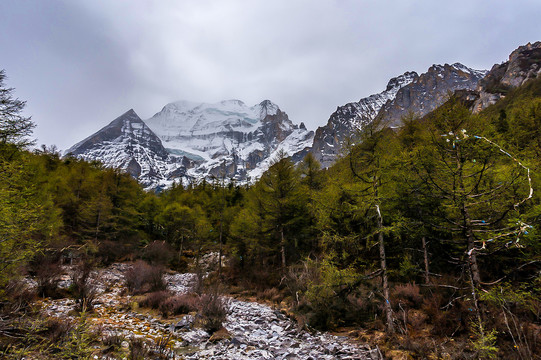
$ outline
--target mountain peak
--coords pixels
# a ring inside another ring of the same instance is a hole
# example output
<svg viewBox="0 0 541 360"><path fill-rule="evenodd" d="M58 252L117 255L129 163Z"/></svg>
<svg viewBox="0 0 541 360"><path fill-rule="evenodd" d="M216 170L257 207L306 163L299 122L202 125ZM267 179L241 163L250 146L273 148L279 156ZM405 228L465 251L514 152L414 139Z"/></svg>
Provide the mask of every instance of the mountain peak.
<svg viewBox="0 0 541 360"><path fill-rule="evenodd" d="M260 118L261 120L265 119L266 116L271 115L276 115L280 110L278 106L271 101L269 100L263 100L262 102L257 105L260 107Z"/></svg>
<svg viewBox="0 0 541 360"><path fill-rule="evenodd" d="M418 78L418 74L414 71L410 71L412 72L406 72L403 74L399 76L391 78L388 83L386 89L386 91L391 91L391 90L399 88L411 82L417 78Z"/></svg>

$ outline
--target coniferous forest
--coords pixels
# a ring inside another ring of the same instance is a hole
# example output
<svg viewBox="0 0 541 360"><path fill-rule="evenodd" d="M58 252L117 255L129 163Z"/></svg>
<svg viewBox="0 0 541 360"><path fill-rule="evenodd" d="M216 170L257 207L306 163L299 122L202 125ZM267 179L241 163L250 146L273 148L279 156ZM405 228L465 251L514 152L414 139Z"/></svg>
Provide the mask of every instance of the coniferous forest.
<svg viewBox="0 0 541 360"><path fill-rule="evenodd" d="M216 262L203 280L209 294L218 286L221 293L271 303L307 330L333 331L378 345L386 357L438 359L539 359L541 348L541 78L507 92L505 98L477 114L472 114L467 98L455 93L441 106L422 119L410 114L399 128L388 128L385 123L373 122L351 137L338 162L324 170L310 154L297 165L282 152L259 180L249 185L238 185L223 176L186 186L177 185L158 193L148 192L126 173L72 157L63 157L51 146L32 150L32 120L22 115L24 104L6 84L4 71L0 75L0 355L11 358L88 358L96 353L100 340L85 326L84 319L92 316L92 292L85 286L89 271L116 263L134 263L145 271L199 272L211 252ZM72 298L81 306L77 322L63 329L39 313L40 298ZM54 277L60 266L78 266L80 270L69 288L59 289ZM140 307L160 287L135 281L127 286L140 297ZM37 287L30 289L23 280L29 277L37 278ZM209 320L206 324L211 331L221 328ZM136 359L133 350L126 357ZM442 349L453 349L446 356Z"/></svg>

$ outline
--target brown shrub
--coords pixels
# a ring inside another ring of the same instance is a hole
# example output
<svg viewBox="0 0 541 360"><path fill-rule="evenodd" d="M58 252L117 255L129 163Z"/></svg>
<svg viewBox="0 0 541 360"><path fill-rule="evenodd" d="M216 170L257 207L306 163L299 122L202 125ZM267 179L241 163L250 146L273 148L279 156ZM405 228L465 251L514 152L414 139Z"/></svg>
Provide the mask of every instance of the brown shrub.
<svg viewBox="0 0 541 360"><path fill-rule="evenodd" d="M147 308L157 309L171 296L169 292L165 291L161 290L163 291L159 291L148 293L143 300L139 302L139 305L143 307L149 307Z"/></svg>
<svg viewBox="0 0 541 360"><path fill-rule="evenodd" d="M141 260L137 260L134 264L131 269L126 272L125 277L127 289L133 294L142 293L150 291L166 290L166 284L163 278L164 269L160 266L152 266Z"/></svg>
<svg viewBox="0 0 541 360"><path fill-rule="evenodd" d="M273 287L274 288L269 288L264 290L263 292L259 292L258 295L259 298L272 301L275 302L280 302L283 298L282 294L280 292L277 288Z"/></svg>
<svg viewBox="0 0 541 360"><path fill-rule="evenodd" d="M93 309L93 303L98 293L97 288L90 275L94 265L89 261L84 261L77 266L72 274L72 281L71 290L76 300L80 312Z"/></svg>
<svg viewBox="0 0 541 360"><path fill-rule="evenodd" d="M41 254L36 256L30 264L30 273L35 276L37 283L37 291L40 296L45 297L56 297L60 296L58 290L58 284L60 280L60 276L62 273L62 269L60 265L60 259L58 254Z"/></svg>
<svg viewBox="0 0 541 360"><path fill-rule="evenodd" d="M165 266L169 263L174 256L174 252L170 245L163 241L155 241L145 246L143 253L143 258L152 264Z"/></svg>
<svg viewBox="0 0 541 360"><path fill-rule="evenodd" d="M134 337L129 338L129 349L128 360L144 360L148 358L149 352L149 346L147 342L143 339Z"/></svg>
<svg viewBox="0 0 541 360"><path fill-rule="evenodd" d="M458 334L460 331L465 329L465 326L468 322L468 318L472 315L472 311L464 311L467 309L463 309L463 304L458 300L454 301L452 307L448 307L444 306L449 302L444 301L442 295L435 293L433 296L425 298L422 305L421 310L428 315L429 321L434 325L432 331L433 335L444 336L449 336L453 334Z"/></svg>
<svg viewBox="0 0 541 360"><path fill-rule="evenodd" d="M37 294L35 290L29 288L27 284L21 281L11 280L7 285L5 289L5 293L9 294L9 298L1 306L1 311L5 313L15 313L27 310L34 300Z"/></svg>
<svg viewBox="0 0 541 360"><path fill-rule="evenodd" d="M131 247L119 241L114 241L106 240L100 242L98 250L96 257L100 259L102 264L107 266L111 264L116 261L118 261L126 256L132 249Z"/></svg>
<svg viewBox="0 0 541 360"><path fill-rule="evenodd" d="M216 293L209 293L201 296L201 309L200 313L202 316L202 325L204 329L210 333L212 333L220 329L227 316L227 310L225 305L221 297Z"/></svg>
<svg viewBox="0 0 541 360"><path fill-rule="evenodd" d="M187 314L193 311L197 311L200 300L199 297L187 294L179 295L171 296L161 303L159 309L164 316L178 315L183 314Z"/></svg>
<svg viewBox="0 0 541 360"><path fill-rule="evenodd" d="M415 330L421 330L425 325L428 319L428 315L422 311L421 310L413 309L409 309L407 312L407 321L410 326Z"/></svg>
<svg viewBox="0 0 541 360"><path fill-rule="evenodd" d="M420 292L420 287L416 284L407 283L409 284L402 284L396 285L393 289L391 294L393 303L398 303L399 301L409 307L414 307L418 308L423 302L423 298Z"/></svg>
<svg viewBox="0 0 541 360"><path fill-rule="evenodd" d="M42 333L48 340L51 344L59 344L64 342L69 336L71 332L75 326L71 321L55 317L49 317L46 322L44 329Z"/></svg>

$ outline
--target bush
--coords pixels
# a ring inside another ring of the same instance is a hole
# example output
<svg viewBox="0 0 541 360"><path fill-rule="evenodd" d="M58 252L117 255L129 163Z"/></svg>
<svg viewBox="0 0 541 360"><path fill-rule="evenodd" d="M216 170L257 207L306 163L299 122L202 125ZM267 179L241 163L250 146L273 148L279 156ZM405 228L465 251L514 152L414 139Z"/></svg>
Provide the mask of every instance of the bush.
<svg viewBox="0 0 541 360"><path fill-rule="evenodd" d="M114 262L126 257L126 253L127 254L134 250L129 246L121 242L115 241L106 240L100 242L98 250L96 257L100 259L102 264L106 266L110 265Z"/></svg>
<svg viewBox="0 0 541 360"><path fill-rule="evenodd" d="M170 262L174 255L173 249L164 241L155 241L145 246L143 253L143 258L152 264L165 266Z"/></svg>
<svg viewBox="0 0 541 360"><path fill-rule="evenodd" d="M63 319L55 317L51 317L46 320L43 332L43 335L47 338L50 343L55 344L59 344L64 342L68 338L70 333L74 329L74 324L70 321Z"/></svg>
<svg viewBox="0 0 541 360"><path fill-rule="evenodd" d="M62 271L60 264L60 260L58 254L49 254L45 255L41 254L41 255L36 256L30 264L30 273L36 277L38 294L43 297L55 297L59 296L58 291L58 285Z"/></svg>
<svg viewBox="0 0 541 360"><path fill-rule="evenodd" d="M197 311L200 299L197 296L185 294L186 295L176 295L168 298L163 302L160 305L159 309L164 316L178 315L183 314L187 314L194 311Z"/></svg>
<svg viewBox="0 0 541 360"><path fill-rule="evenodd" d="M56 318L52 318L47 321L47 325L45 330L45 334L50 345L49 350L55 354L55 358L70 359L89 359L95 351L93 346L99 339L99 334L90 328L90 323L86 320L86 316L83 312L79 318L72 322Z"/></svg>
<svg viewBox="0 0 541 360"><path fill-rule="evenodd" d="M129 340L129 349L128 360L146 360L149 354L148 343L144 340L140 338L132 337Z"/></svg>
<svg viewBox="0 0 541 360"><path fill-rule="evenodd" d="M80 265L76 267L72 275L72 281L71 290L76 300L80 312L82 312L93 309L93 304L98 292L95 284L90 277L93 266L89 261L83 261Z"/></svg>
<svg viewBox="0 0 541 360"><path fill-rule="evenodd" d="M139 302L139 306L146 307L154 309L159 309L163 302L164 303L168 298L172 297L168 291L155 291L157 292L148 293L143 300Z"/></svg>
<svg viewBox="0 0 541 360"><path fill-rule="evenodd" d="M129 292L133 294L144 293L150 291L166 290L166 284L163 278L164 269L160 266L152 266L143 261L139 260L134 263L131 269L127 271L125 275L126 285Z"/></svg>
<svg viewBox="0 0 541 360"><path fill-rule="evenodd" d="M2 313L16 313L20 311L26 311L35 299L36 295L35 290L29 288L24 282L12 280L7 285L1 297L6 297L5 301L1 304L1 309Z"/></svg>
<svg viewBox="0 0 541 360"><path fill-rule="evenodd" d="M413 307L417 308L421 305L423 301L423 297L420 293L420 287L415 284L408 283L406 284L400 284L395 286L392 291L391 295L392 303L396 305L399 301L409 307Z"/></svg>
<svg viewBox="0 0 541 360"><path fill-rule="evenodd" d="M278 303L282 300L283 300L284 297L277 288L273 287L274 288L269 288L264 290L263 292L259 292L258 295L259 298L272 301Z"/></svg>
<svg viewBox="0 0 541 360"><path fill-rule="evenodd" d="M445 301L442 295L434 292L433 296L425 298L422 305L421 310L428 315L428 319L433 325L432 334L439 336L450 336L453 334L457 334L461 331L465 330L467 320L472 315L472 311L468 311L461 300L454 301L452 307L446 307L447 301Z"/></svg>
<svg viewBox="0 0 541 360"><path fill-rule="evenodd" d="M221 297L216 293L212 294L205 294L201 296L201 310L200 314L202 315L202 327L210 333L212 333L222 328L222 324L226 319L227 314L227 310L225 305Z"/></svg>
<svg viewBox="0 0 541 360"><path fill-rule="evenodd" d="M200 302L200 298L195 295L186 294L178 295L173 295L167 291L158 291L147 294L144 299L139 302L140 306L159 310L163 316L168 316L184 314L199 310Z"/></svg>

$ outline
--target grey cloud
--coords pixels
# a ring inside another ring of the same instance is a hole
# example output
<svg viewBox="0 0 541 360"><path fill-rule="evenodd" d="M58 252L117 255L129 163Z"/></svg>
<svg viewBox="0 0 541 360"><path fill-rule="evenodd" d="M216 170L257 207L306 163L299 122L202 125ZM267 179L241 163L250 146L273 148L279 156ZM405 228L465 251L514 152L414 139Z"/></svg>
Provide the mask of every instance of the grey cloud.
<svg viewBox="0 0 541 360"><path fill-rule="evenodd" d="M490 68L493 63L504 61L510 51L540 35L541 26L537 18L541 5L536 1L523 1L520 6L502 1L464 1L446 2L419 0L400 1L306 0L245 1L241 0L159 1L138 0L120 1L29 0L3 2L0 6L0 68L5 68L10 78L8 84L17 88L17 96L28 101L28 111L38 125L36 132L40 143L54 143L64 149L95 131L132 106L143 118L150 117L168 102L179 100L214 101L235 97L252 104L268 98L279 104L295 122L303 121L311 128L323 125L337 106L383 90L389 78L410 70L424 72L432 63L461 62L474 68Z"/></svg>

